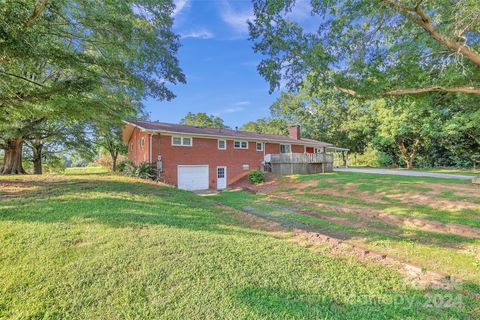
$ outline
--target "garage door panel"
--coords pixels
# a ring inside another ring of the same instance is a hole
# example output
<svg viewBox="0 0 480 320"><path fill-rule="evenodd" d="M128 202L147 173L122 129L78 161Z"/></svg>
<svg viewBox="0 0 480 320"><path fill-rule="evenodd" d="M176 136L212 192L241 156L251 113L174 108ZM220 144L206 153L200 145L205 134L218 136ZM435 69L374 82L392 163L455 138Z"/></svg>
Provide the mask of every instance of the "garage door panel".
<svg viewBox="0 0 480 320"><path fill-rule="evenodd" d="M186 190L204 190L209 188L209 172L208 165L197 165L193 166L183 165L179 165L177 170L178 176L178 188Z"/></svg>

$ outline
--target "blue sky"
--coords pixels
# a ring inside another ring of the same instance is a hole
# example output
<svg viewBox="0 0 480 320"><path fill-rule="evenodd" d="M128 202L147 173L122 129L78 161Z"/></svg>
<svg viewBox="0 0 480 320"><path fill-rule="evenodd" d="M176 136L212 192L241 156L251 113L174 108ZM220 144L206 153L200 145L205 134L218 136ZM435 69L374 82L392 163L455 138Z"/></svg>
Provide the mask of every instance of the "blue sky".
<svg viewBox="0 0 480 320"><path fill-rule="evenodd" d="M171 101L144 100L144 104L151 120L176 123L189 112L204 112L224 118L226 124L231 127L240 126L247 122L271 115L268 109L278 96L280 92L268 93L269 85L258 73L256 69L262 57L252 51L253 43L248 40L248 29L247 20L253 19L253 8L250 0L174 0L176 5L174 31L181 36L181 46L178 56L181 67L187 78L187 84L171 87L177 97ZM293 21L299 23L306 31L313 31L318 27L319 17L310 15L310 0L297 0L295 6L288 16Z"/></svg>
<svg viewBox="0 0 480 320"><path fill-rule="evenodd" d="M249 121L264 117L269 116L269 107L276 99L278 92L269 95L269 85L258 73L256 68L262 57L253 53L252 42L248 40L247 19L252 19L252 6L250 1L215 0L211 1L193 0L175 0L176 5L174 31L181 36L181 46L178 56L181 67L187 78L187 84L183 85L171 86L177 97L171 101L159 101L152 99L145 100L144 103L151 120L176 123L189 112L204 112L219 116L224 119L226 124L232 127L240 126Z"/></svg>

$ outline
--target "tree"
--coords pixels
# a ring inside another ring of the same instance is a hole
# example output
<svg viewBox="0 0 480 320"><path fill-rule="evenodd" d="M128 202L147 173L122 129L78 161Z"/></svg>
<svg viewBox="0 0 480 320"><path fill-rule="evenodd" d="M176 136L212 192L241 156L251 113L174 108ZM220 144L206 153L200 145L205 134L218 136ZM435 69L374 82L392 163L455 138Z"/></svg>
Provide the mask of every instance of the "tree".
<svg viewBox="0 0 480 320"><path fill-rule="evenodd" d="M309 138L325 141L341 147L349 148L353 152L362 153L365 148L371 140L374 132L375 125L375 121L372 115L370 105L356 100L344 95L333 89L326 89L321 87L315 88L306 80L297 93L282 93L275 103L271 106L270 110L274 116L280 117L289 123L299 123L305 136Z"/></svg>
<svg viewBox="0 0 480 320"><path fill-rule="evenodd" d="M288 126L287 122L283 119L279 118L262 118L255 121L248 122L241 127L241 130L246 131L259 133L264 134L288 135L289 131L288 130Z"/></svg>
<svg viewBox="0 0 480 320"><path fill-rule="evenodd" d="M117 159L120 154L126 154L128 150L126 145L123 143L121 134L122 134L121 126L117 126L112 128L104 129L101 128L96 130L95 144L100 147L105 149L110 155L112 159L112 171L116 173L117 167Z"/></svg>
<svg viewBox="0 0 480 320"><path fill-rule="evenodd" d="M313 32L304 29L300 23L296 22L291 12L299 1L291 0L254 0L255 19L249 24L251 39L255 42L254 49L266 56L258 67L259 73L269 81L272 91L285 81L290 91L296 91L306 78L316 87L334 88L342 93L363 99L396 96L446 93L480 95L480 18L480 2L469 0L452 1L442 0L435 1L389 0L370 1L366 0L310 1L311 16L318 16L319 26Z"/></svg>
<svg viewBox="0 0 480 320"><path fill-rule="evenodd" d="M433 139L440 136L442 122L438 113L432 107L432 101L429 99L418 100L411 97L404 97L395 99L379 100L373 105L378 125L374 140L380 150L384 151L389 149L394 151L399 157L407 169L412 169L416 158L422 150L427 151Z"/></svg>
<svg viewBox="0 0 480 320"><path fill-rule="evenodd" d="M201 112L195 114L190 112L180 120L180 124L191 126L195 126L209 128L228 128L224 123L223 119L217 116L211 115Z"/></svg>
<svg viewBox="0 0 480 320"><path fill-rule="evenodd" d="M5 1L0 8L0 82L0 134L5 152L5 164L2 173L22 173L21 160L22 148L29 126L24 124L51 119L67 121L85 121L96 123L118 122L122 118L137 113L141 97L150 96L160 99L170 99L174 97L167 85L185 81L175 56L179 46L178 37L171 32L173 5L172 0L156 1L143 0L101 2L90 0L73 3L65 0L50 2L46 0Z"/></svg>
<svg viewBox="0 0 480 320"><path fill-rule="evenodd" d="M29 136L25 137L25 144L31 152L26 156L33 162L33 174L43 174L42 164L47 159L58 158L57 155L62 153L74 151L83 155L91 154L92 145L89 136L89 128L88 124L79 122L53 121L45 119L31 128L31 132Z"/></svg>

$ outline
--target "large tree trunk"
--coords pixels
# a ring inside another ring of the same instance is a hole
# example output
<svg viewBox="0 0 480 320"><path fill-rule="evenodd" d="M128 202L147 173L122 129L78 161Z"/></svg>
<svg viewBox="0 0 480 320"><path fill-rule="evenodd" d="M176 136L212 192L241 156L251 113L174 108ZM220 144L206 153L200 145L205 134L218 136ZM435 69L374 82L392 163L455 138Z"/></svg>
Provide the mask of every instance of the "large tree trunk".
<svg viewBox="0 0 480 320"><path fill-rule="evenodd" d="M40 143L33 143L32 146L33 156L32 163L33 161L34 174L36 174L40 175L43 173L42 166L42 153L43 145Z"/></svg>
<svg viewBox="0 0 480 320"><path fill-rule="evenodd" d="M117 155L112 155L112 171L115 172L116 172L117 166Z"/></svg>
<svg viewBox="0 0 480 320"><path fill-rule="evenodd" d="M23 137L17 137L16 139L12 139L8 141L5 145L5 153L4 164L1 174L24 174L26 173L22 165L22 161L23 145L24 141Z"/></svg>

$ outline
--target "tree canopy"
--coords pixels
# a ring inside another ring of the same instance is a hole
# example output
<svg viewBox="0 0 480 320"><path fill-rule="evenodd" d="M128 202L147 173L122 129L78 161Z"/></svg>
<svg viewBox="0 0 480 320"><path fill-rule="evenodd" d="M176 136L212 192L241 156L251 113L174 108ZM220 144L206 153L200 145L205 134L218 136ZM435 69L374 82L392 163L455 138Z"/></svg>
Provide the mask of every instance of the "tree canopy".
<svg viewBox="0 0 480 320"><path fill-rule="evenodd" d="M90 0L75 2L64 0L55 1L41 0L2 1L0 10L0 147L5 148L6 160L2 172L7 173L19 173L23 171L21 167L21 155L23 142L29 137L34 126L50 122L69 122L84 121L94 125L120 122L123 118L134 115L141 110L140 99L147 96L169 100L175 96L167 86L186 81L178 65L176 54L179 47L179 38L171 31L174 6L172 0L119 0L104 2Z"/></svg>
<svg viewBox="0 0 480 320"><path fill-rule="evenodd" d="M228 128L224 123L223 119L217 116L207 114L202 112L196 113L189 112L187 115L180 120L180 124L191 126L196 126L210 128Z"/></svg>
<svg viewBox="0 0 480 320"><path fill-rule="evenodd" d="M255 121L251 121L244 124L241 128L241 130L246 131L260 133L265 134L288 135L289 131L288 130L288 123L282 118L274 117L272 118L262 118Z"/></svg>
<svg viewBox="0 0 480 320"><path fill-rule="evenodd" d="M309 1L311 16L318 18L318 27L314 30L305 29L292 15L292 11L299 1L293 0L253 0L255 19L250 23L249 28L255 51L263 54L264 58L258 67L259 72L269 81L272 91L285 82L289 91L296 91L306 78L316 87L334 88L346 94L359 98L370 98L422 94L436 92L466 94L480 96L480 2L475 0L449 1L445 0L425 1L412 0L390 1L347 0L335 1L325 0Z"/></svg>

